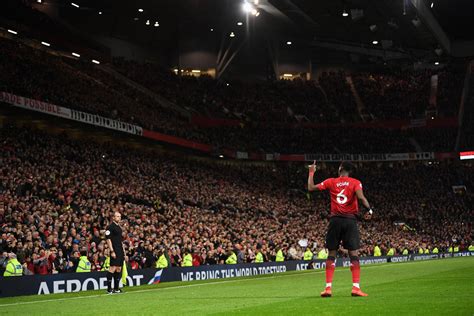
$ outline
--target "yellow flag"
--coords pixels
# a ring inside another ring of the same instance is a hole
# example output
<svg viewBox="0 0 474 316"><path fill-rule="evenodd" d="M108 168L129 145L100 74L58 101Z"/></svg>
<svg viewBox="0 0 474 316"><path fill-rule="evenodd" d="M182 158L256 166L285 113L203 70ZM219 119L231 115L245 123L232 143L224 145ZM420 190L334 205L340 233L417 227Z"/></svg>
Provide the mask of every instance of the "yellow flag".
<svg viewBox="0 0 474 316"><path fill-rule="evenodd" d="M126 279L128 275L127 266L126 267L126 263L124 260L122 268L122 273L121 280L124 286L125 284L126 286L127 281Z"/></svg>

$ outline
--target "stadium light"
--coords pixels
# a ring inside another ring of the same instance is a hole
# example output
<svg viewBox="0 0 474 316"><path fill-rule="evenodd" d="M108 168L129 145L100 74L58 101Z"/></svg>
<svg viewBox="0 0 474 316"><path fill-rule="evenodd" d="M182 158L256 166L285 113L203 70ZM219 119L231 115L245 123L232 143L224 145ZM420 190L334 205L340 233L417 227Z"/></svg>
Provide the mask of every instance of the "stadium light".
<svg viewBox="0 0 474 316"><path fill-rule="evenodd" d="M291 41L287 41L286 44L288 45L292 45L292 42Z"/></svg>
<svg viewBox="0 0 474 316"><path fill-rule="evenodd" d="M45 46L50 47L50 43L49 43L42 41L41 44Z"/></svg>
<svg viewBox="0 0 474 316"><path fill-rule="evenodd" d="M150 25L150 20L147 20L146 23L146 25Z"/></svg>
<svg viewBox="0 0 474 316"><path fill-rule="evenodd" d="M191 70L192 73L201 73L201 70Z"/></svg>
<svg viewBox="0 0 474 316"><path fill-rule="evenodd" d="M242 26L243 24L243 22L239 22L241 21L237 22L238 27L239 26Z"/></svg>
<svg viewBox="0 0 474 316"><path fill-rule="evenodd" d="M99 15L102 15L102 11L99 11Z"/></svg>
<svg viewBox="0 0 474 316"><path fill-rule="evenodd" d="M212 28L209 30L212 32L215 30Z"/></svg>
<svg viewBox="0 0 474 316"><path fill-rule="evenodd" d="M288 73L285 73L284 75L283 73L283 77L292 77L293 75Z"/></svg>
<svg viewBox="0 0 474 316"><path fill-rule="evenodd" d="M257 5L259 4L259 0L254 0L254 4Z"/></svg>
<svg viewBox="0 0 474 316"><path fill-rule="evenodd" d="M42 0L37 0L37 3L41 4L42 2Z"/></svg>
<svg viewBox="0 0 474 316"><path fill-rule="evenodd" d="M154 25L154 27L159 27L159 24L157 20Z"/></svg>
<svg viewBox="0 0 474 316"><path fill-rule="evenodd" d="M244 2L242 7L244 12L248 13L252 11L254 9L252 5L250 3L246 2Z"/></svg>
<svg viewBox="0 0 474 316"><path fill-rule="evenodd" d="M140 9L139 7L138 12L144 12L144 11L141 7Z"/></svg>
<svg viewBox="0 0 474 316"><path fill-rule="evenodd" d="M255 16L257 16L258 12L256 9L252 9L251 14Z"/></svg>
<svg viewBox="0 0 474 316"><path fill-rule="evenodd" d="M12 34L17 35L18 33L16 31L9 29L7 31Z"/></svg>
<svg viewBox="0 0 474 316"><path fill-rule="evenodd" d="M254 15L257 17L260 15L260 11L256 11L258 12Z"/></svg>
<svg viewBox="0 0 474 316"><path fill-rule="evenodd" d="M220 158L224 158L224 155L220 154L219 157Z"/></svg>
<svg viewBox="0 0 474 316"><path fill-rule="evenodd" d="M234 32L231 32L229 36L232 38L236 36L235 35Z"/></svg>
<svg viewBox="0 0 474 316"><path fill-rule="evenodd" d="M230 84L228 83L226 83L226 86L230 86Z"/></svg>
<svg viewBox="0 0 474 316"><path fill-rule="evenodd" d="M344 9L342 15L343 17L347 17L349 15L347 11L345 10L347 9Z"/></svg>
<svg viewBox="0 0 474 316"><path fill-rule="evenodd" d="M373 45L377 45L378 43L378 41L377 40L373 40L372 43Z"/></svg>
<svg viewBox="0 0 474 316"><path fill-rule="evenodd" d="M437 61L433 64L438 65L439 65L439 62Z"/></svg>
<svg viewBox="0 0 474 316"><path fill-rule="evenodd" d="M74 52L73 51L72 55L79 58L80 56L80 54L78 54Z"/></svg>
<svg viewBox="0 0 474 316"><path fill-rule="evenodd" d="M71 3L71 5L77 8L81 8L80 7L79 5L75 3Z"/></svg>
<svg viewBox="0 0 474 316"><path fill-rule="evenodd" d="M92 62L92 63L96 64L100 64L101 63L97 60L93 59Z"/></svg>
<svg viewBox="0 0 474 316"><path fill-rule="evenodd" d="M432 2L430 6L432 9L434 6L434 2Z"/></svg>

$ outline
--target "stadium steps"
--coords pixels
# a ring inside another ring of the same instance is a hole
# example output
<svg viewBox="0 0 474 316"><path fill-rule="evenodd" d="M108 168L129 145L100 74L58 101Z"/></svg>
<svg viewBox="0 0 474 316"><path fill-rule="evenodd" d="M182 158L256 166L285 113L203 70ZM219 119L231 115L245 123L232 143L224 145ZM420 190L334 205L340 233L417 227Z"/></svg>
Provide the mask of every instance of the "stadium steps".
<svg viewBox="0 0 474 316"><path fill-rule="evenodd" d="M365 105L360 96L355 86L351 76L346 76L346 81L349 86L357 106L357 110L359 115L363 122L370 121L370 117L367 113Z"/></svg>
<svg viewBox="0 0 474 316"><path fill-rule="evenodd" d="M188 118L191 118L191 112L187 110L168 100L147 88L140 84L123 75L114 69L109 65L100 65L98 68L114 77L118 80L139 91L147 95L158 103L161 107L166 108L179 113L181 115Z"/></svg>
<svg viewBox="0 0 474 316"><path fill-rule="evenodd" d="M423 152L423 150L421 146L418 142L414 137L410 137L409 140L410 144L415 148L416 152Z"/></svg>
<svg viewBox="0 0 474 316"><path fill-rule="evenodd" d="M458 115L459 121L458 133L454 150L456 152L466 150L474 150L474 148L469 147L468 140L469 137L473 137L474 131L473 120L474 122L474 59L467 66L463 89L460 103Z"/></svg>

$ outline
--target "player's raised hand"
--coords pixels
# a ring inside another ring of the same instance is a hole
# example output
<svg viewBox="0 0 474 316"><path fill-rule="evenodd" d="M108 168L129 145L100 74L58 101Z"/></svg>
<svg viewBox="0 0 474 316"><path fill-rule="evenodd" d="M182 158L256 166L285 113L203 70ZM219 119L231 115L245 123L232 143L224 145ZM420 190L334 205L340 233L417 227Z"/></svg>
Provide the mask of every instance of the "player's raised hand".
<svg viewBox="0 0 474 316"><path fill-rule="evenodd" d="M315 160L312 162L314 163L308 166L309 168L309 172L311 173L315 173L316 169L316 162Z"/></svg>

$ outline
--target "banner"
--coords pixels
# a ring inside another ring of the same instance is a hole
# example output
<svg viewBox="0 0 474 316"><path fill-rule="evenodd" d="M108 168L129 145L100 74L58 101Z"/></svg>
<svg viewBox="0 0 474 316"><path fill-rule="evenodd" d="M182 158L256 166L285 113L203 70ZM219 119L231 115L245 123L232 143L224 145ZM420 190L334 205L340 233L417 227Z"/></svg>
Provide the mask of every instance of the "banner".
<svg viewBox="0 0 474 316"><path fill-rule="evenodd" d="M48 103L4 92L0 92L0 103L3 102L18 107L46 114L57 116L62 118L76 121L96 126L101 127L136 135L143 135L143 129L139 126L88 113L69 109L70 108L63 107Z"/></svg>
<svg viewBox="0 0 474 316"><path fill-rule="evenodd" d="M40 101L27 98L4 92L0 92L0 101L18 107L39 112L56 116L68 119L72 118L71 117L71 110L67 108L55 105Z"/></svg>
<svg viewBox="0 0 474 316"><path fill-rule="evenodd" d="M363 154L304 154L304 161L314 161L312 160L327 162L339 162L344 160L351 161L397 161L420 160L432 160L435 158L435 154L431 152L423 152L419 153L397 153Z"/></svg>
<svg viewBox="0 0 474 316"><path fill-rule="evenodd" d="M229 265L204 265L196 267L174 267L163 269L128 270L127 286L137 286L149 284L157 284L163 282L182 281L184 282L254 276L272 274L311 269L321 270L325 268L325 260L304 261L300 260L281 262L268 262L259 264L253 263ZM72 273L15 277L0 277L0 297L7 297L25 295L43 295L84 291L89 290L106 290L106 272L93 272L89 273ZM360 265L395 263L411 261L429 260L452 257L474 256L474 252L462 252L453 254L429 254L383 257L360 257ZM350 267L350 258L336 258L336 267Z"/></svg>

